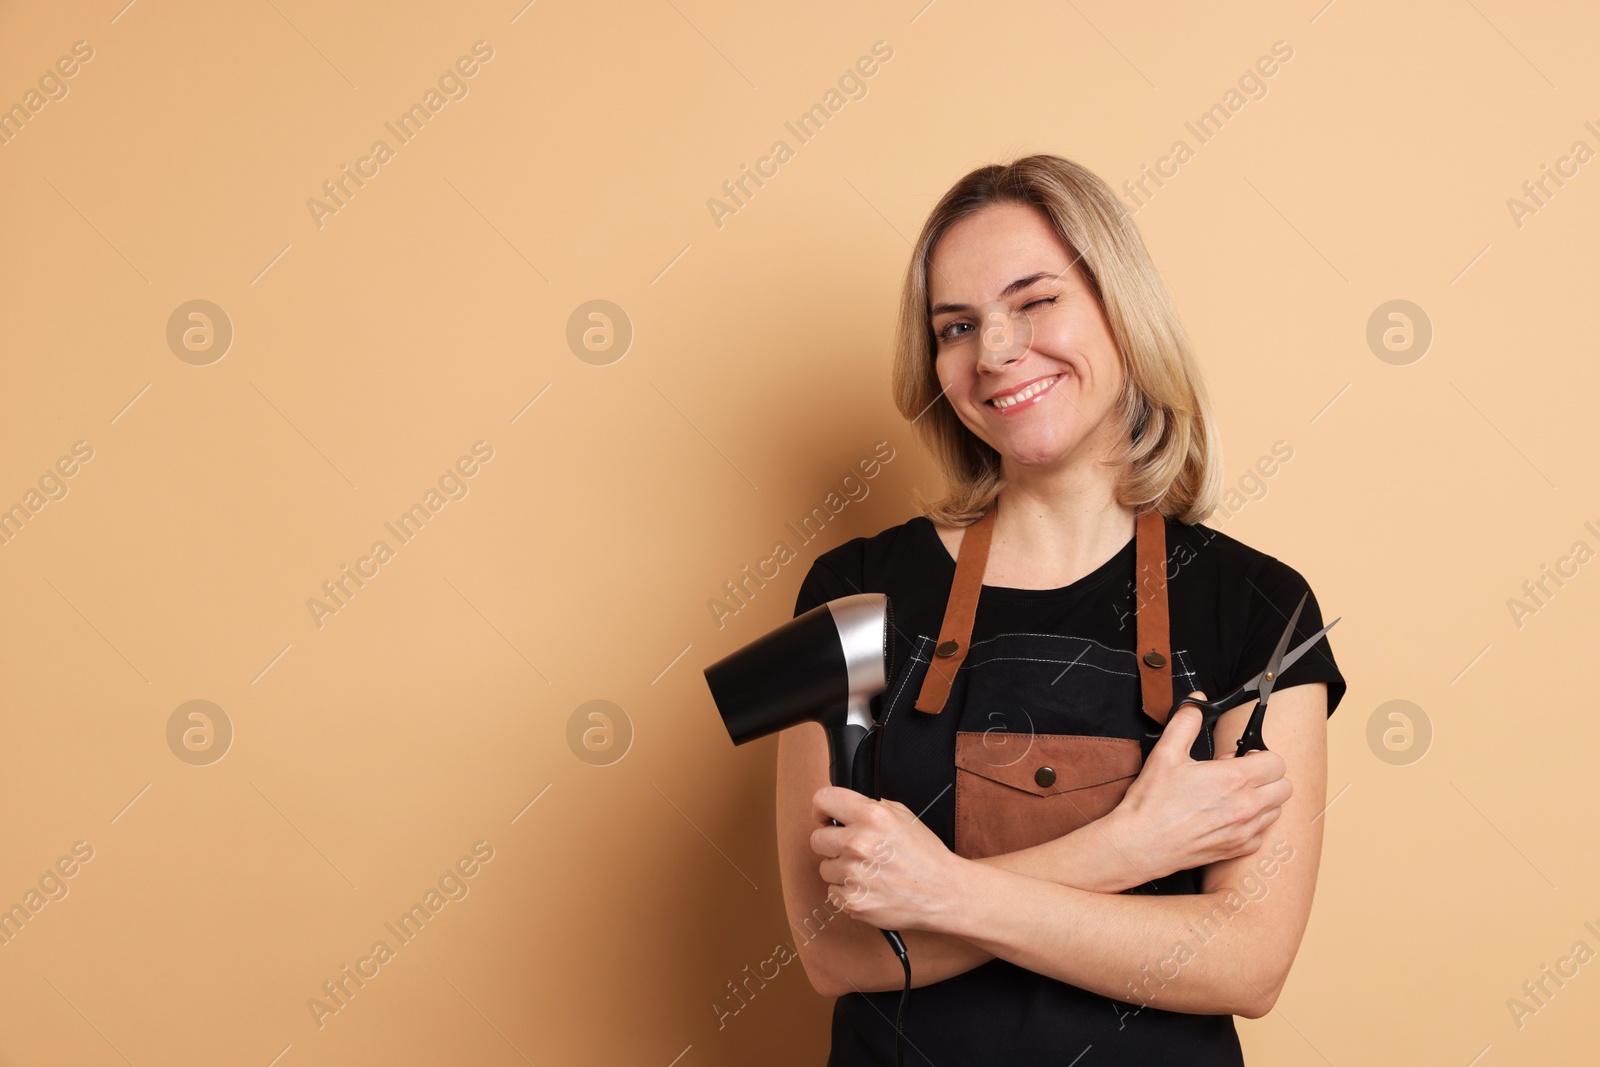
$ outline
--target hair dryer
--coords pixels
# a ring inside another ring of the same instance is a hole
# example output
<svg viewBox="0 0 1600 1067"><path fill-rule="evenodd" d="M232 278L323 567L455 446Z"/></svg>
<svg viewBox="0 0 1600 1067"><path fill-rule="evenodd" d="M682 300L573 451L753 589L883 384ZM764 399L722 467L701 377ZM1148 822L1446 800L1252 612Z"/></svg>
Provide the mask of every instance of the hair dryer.
<svg viewBox="0 0 1600 1067"><path fill-rule="evenodd" d="M819 722L826 734L830 760L830 782L877 798L874 723L869 702L886 688L893 639L892 609L887 595L867 593L837 598L803 613L703 670L714 700L734 744L741 745L806 721Z"/></svg>
<svg viewBox="0 0 1600 1067"><path fill-rule="evenodd" d="M887 688L895 632L890 601L885 594L863 593L830 600L792 619L706 668L704 673L716 705L733 742L738 746L805 721L821 723L827 738L831 784L853 789L877 800L877 732L869 701ZM881 931L905 967L907 991L910 985L910 967L904 943L896 931Z"/></svg>

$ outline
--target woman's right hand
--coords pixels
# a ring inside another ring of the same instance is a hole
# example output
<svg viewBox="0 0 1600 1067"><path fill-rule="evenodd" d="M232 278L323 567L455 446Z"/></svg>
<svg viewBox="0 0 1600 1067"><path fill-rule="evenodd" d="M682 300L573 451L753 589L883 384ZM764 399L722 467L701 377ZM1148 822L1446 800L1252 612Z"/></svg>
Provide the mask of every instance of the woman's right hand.
<svg viewBox="0 0 1600 1067"><path fill-rule="evenodd" d="M1262 844L1265 829L1279 818L1282 806L1293 793L1283 759L1269 750L1253 751L1238 759L1229 751L1212 760L1196 761L1188 755L1204 721L1198 708L1185 704L1172 715L1165 729L1119 806L1108 817L1118 850L1150 879L1255 852ZM1202 692L1189 695L1206 700Z"/></svg>

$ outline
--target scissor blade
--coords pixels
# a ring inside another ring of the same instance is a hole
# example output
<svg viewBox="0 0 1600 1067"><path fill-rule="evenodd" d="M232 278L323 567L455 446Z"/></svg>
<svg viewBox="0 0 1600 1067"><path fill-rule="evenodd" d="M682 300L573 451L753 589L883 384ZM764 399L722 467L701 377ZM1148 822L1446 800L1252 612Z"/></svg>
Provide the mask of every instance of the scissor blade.
<svg viewBox="0 0 1600 1067"><path fill-rule="evenodd" d="M1342 617L1333 620L1286 654L1282 661L1278 672L1279 676L1314 646ZM1246 681L1236 690L1235 694L1257 690L1265 671Z"/></svg>
<svg viewBox="0 0 1600 1067"><path fill-rule="evenodd" d="M1294 666L1294 661L1310 651L1313 645L1322 639L1322 635L1333 628L1334 623L1345 616L1340 617L1308 637L1289 651L1283 658L1282 664L1278 664L1278 675L1282 676L1284 672ZM1261 683L1261 675L1257 675L1243 685L1235 689L1235 693L1253 693ZM1266 673L1265 669L1260 673Z"/></svg>
<svg viewBox="0 0 1600 1067"><path fill-rule="evenodd" d="M1340 619L1336 618L1330 622L1315 634L1299 645L1285 656L1280 666L1279 676L1314 646Z"/></svg>
<svg viewBox="0 0 1600 1067"><path fill-rule="evenodd" d="M1309 595L1309 590L1301 598L1260 677L1258 685L1259 702L1263 705L1267 703L1276 681L1281 674L1285 652L1305 603Z"/></svg>

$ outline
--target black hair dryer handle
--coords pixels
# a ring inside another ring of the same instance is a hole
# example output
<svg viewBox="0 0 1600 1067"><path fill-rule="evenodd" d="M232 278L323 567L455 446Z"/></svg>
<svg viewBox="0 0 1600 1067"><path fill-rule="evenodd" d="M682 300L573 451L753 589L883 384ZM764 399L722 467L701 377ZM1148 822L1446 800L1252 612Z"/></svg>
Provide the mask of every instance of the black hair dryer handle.
<svg viewBox="0 0 1600 1067"><path fill-rule="evenodd" d="M848 788L878 800L877 792L876 755L881 733L876 725L870 729L848 721L836 720L825 727L830 757L830 783ZM881 932L895 954L909 971L906 945L896 930L882 929ZM829 819L835 825L843 825L836 819Z"/></svg>
<svg viewBox="0 0 1600 1067"><path fill-rule="evenodd" d="M875 727L869 728L841 717L825 726L829 752L829 772L831 784L854 790L876 799L875 762L877 731Z"/></svg>

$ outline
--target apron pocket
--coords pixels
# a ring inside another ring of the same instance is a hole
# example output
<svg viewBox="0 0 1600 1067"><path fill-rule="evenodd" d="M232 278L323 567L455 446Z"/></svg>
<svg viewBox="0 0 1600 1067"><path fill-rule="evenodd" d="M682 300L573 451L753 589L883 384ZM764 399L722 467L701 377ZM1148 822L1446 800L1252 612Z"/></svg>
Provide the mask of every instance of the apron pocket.
<svg viewBox="0 0 1600 1067"><path fill-rule="evenodd" d="M995 734L987 731L958 731L956 735L955 852L964 858L975 859L1024 849L1061 837L1109 813L1118 805L1142 766L1142 748L1137 740L1093 735L1043 734L1005 734L1006 741L1025 746L1020 757L1007 750L1011 744L993 744Z"/></svg>

